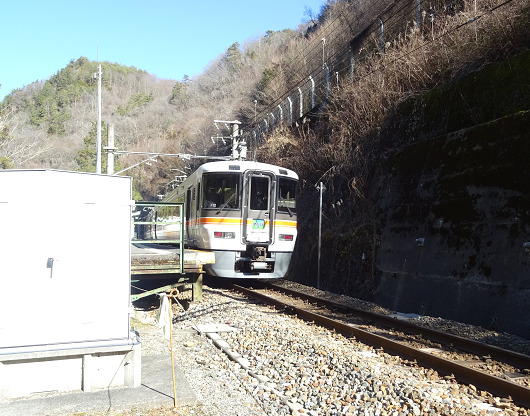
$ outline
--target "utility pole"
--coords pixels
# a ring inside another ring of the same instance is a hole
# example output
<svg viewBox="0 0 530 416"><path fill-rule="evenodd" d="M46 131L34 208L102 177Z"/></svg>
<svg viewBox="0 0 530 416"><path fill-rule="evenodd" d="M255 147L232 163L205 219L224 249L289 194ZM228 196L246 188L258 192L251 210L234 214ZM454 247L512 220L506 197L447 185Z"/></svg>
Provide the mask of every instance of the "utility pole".
<svg viewBox="0 0 530 416"><path fill-rule="evenodd" d="M227 128L231 128L231 136L227 137L232 141L232 160L245 160L247 156L247 143L242 137L240 133L239 126L241 122L237 120L232 121L214 120L214 124L219 128L216 124L224 124ZM224 142L225 137L221 136L215 136L210 138L213 140L220 139Z"/></svg>
<svg viewBox="0 0 530 416"><path fill-rule="evenodd" d="M97 140L96 147L97 145L96 169L96 173L100 174L101 172L102 157L101 152L102 147L101 136L101 79L102 77L101 64L99 64L98 69L98 106L97 129Z"/></svg>
<svg viewBox="0 0 530 416"><path fill-rule="evenodd" d="M317 289L320 289L320 285L321 253L321 246L322 224L322 211L323 193L326 189L325 185L321 182L315 186L319 192L319 222L318 241L318 245L317 268Z"/></svg>
<svg viewBox="0 0 530 416"><path fill-rule="evenodd" d="M117 149L114 142L114 125L109 123L108 128L108 132L107 147L103 148L107 151L107 175L114 175L114 153Z"/></svg>

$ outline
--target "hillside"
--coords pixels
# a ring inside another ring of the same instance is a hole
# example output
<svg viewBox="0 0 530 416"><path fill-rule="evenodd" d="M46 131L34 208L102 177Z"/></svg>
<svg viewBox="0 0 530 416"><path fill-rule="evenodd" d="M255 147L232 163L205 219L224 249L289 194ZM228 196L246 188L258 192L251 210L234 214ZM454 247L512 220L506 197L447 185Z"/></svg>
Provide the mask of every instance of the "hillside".
<svg viewBox="0 0 530 416"><path fill-rule="evenodd" d="M283 165L300 173L301 193L298 204L300 238L293 257L289 278L379 302L391 309L449 317L530 336L530 263L526 246L530 239L529 161L530 61L530 0L449 1L384 0L380 2L342 0L327 2L317 20L296 31L273 32L256 42L231 46L198 77L176 81L159 80L139 70L104 63L103 121L114 124L119 149L201 154L227 154L227 148L210 137L225 133L213 124L213 119L242 120L251 148L249 153L261 161ZM94 125L95 90L87 75L95 71L96 63L80 58L47 82L26 87L4 100L0 141L2 166L76 168L75 158ZM160 158L157 163L145 164L131 171L139 190L146 199L165 192L174 175L171 169L188 170L201 161ZM324 182L322 281L316 282L318 223L318 193L314 185ZM56 93L55 105L47 105L44 99L49 88ZM120 157L123 167L139 160ZM511 308L515 303L520 314L514 318ZM62 88L73 83L78 89Z"/></svg>
<svg viewBox="0 0 530 416"><path fill-rule="evenodd" d="M528 243L530 232L530 190L526 179L530 173L530 113L530 6L528 2L492 2L473 20L473 2L462 2L462 11L444 16L438 36L412 28L394 43L387 43L384 55L379 50L357 67L354 76L331 90L328 99L295 136L286 128L270 136L259 155L269 161L293 166L303 179L300 209L299 236L304 245L295 249L290 278L319 285L324 288L373 300L391 309L459 320L530 337L530 269ZM320 282L316 282L318 249L318 192L315 186L321 181L325 184Z"/></svg>
<svg viewBox="0 0 530 416"><path fill-rule="evenodd" d="M243 45L234 42L223 55L214 59L202 74L193 79L186 77L182 80L162 80L134 67L127 67L107 62L102 62L102 118L103 128L102 141L106 144L106 129L109 124L114 124L116 145L120 150L149 152L178 153L205 155L220 153L226 155L229 151L220 143L212 143L211 136L226 133L213 124L214 119L233 120L241 115L240 108L251 105L254 112L254 101L261 101L271 73L267 68L274 65L288 50L294 53L302 47L304 24L299 31L268 32L262 39ZM31 84L12 93L0 104L2 135L0 139L0 154L3 167L30 168L45 168L95 171L95 149L85 149L85 142L92 143L97 119L97 80L93 77L98 70L98 64L81 57L72 61L48 80ZM167 191L166 185L176 176L171 169L191 169L190 161L167 157L158 159L157 163L144 164L126 173L135 177L135 185L145 199L149 199ZM132 165L141 160L138 156L119 156L121 167ZM80 151L84 152L81 165L77 161Z"/></svg>

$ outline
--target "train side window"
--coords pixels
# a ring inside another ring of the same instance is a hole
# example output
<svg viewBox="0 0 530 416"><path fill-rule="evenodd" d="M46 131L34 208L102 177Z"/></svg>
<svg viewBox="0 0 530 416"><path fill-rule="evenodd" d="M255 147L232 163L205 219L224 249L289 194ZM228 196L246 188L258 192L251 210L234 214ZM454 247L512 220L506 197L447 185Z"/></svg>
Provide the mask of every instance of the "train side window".
<svg viewBox="0 0 530 416"><path fill-rule="evenodd" d="M201 193L200 191L201 189L200 182L197 187L197 195L196 208L197 212L200 208Z"/></svg>
<svg viewBox="0 0 530 416"><path fill-rule="evenodd" d="M287 212L291 214L296 213L296 199L298 186L298 182L295 180L281 177L279 178L278 195L278 212Z"/></svg>

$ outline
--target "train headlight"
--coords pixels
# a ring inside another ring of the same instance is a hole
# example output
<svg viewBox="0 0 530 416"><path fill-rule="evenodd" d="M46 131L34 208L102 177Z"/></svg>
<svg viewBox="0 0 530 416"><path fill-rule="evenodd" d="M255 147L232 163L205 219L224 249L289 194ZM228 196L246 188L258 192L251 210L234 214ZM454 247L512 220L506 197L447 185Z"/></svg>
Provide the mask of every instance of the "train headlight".
<svg viewBox="0 0 530 416"><path fill-rule="evenodd" d="M235 233L233 232L223 232L215 231L214 234L214 238L235 239Z"/></svg>
<svg viewBox="0 0 530 416"><path fill-rule="evenodd" d="M280 234L279 236L279 240L282 241L293 241L294 237L293 235L287 234Z"/></svg>

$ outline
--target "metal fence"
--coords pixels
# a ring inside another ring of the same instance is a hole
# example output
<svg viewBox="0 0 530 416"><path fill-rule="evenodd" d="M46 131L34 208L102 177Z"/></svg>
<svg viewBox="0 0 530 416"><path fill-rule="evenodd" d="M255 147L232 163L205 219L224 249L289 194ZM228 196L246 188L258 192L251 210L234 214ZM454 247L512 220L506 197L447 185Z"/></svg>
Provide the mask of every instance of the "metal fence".
<svg viewBox="0 0 530 416"><path fill-rule="evenodd" d="M175 251L178 257L176 264L169 262L165 259L157 264L149 266L153 271L158 270L159 273L166 272L170 269L182 273L184 272L184 243L183 245L185 220L184 213L184 204L180 203L154 202L136 202L133 214L133 232L132 243L137 244L156 244L161 243L169 245L179 245ZM147 267L140 264L139 268L143 270Z"/></svg>
<svg viewBox="0 0 530 416"><path fill-rule="evenodd" d="M470 16L469 24L481 17L476 0L377 0L360 6L357 2L344 2L345 9L322 29L322 39L313 39L303 55L287 65L293 73L306 75L297 75L287 91L277 99L267 105L267 109L257 114L252 128L247 131L246 138L251 151L263 142L265 135L282 125L290 126L303 117L312 113L328 99L332 88L344 81L355 82L356 67L368 58L378 54L384 54L387 47L395 40L404 35L413 28L420 30L430 39L446 31L448 27L442 27L442 18L453 16L460 12L465 12ZM490 11L485 1L482 12Z"/></svg>

